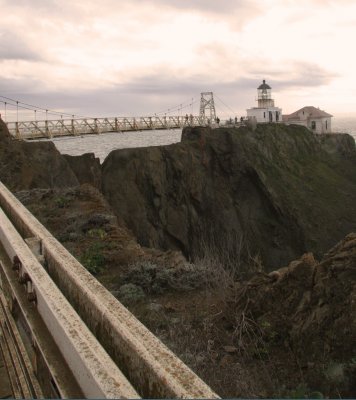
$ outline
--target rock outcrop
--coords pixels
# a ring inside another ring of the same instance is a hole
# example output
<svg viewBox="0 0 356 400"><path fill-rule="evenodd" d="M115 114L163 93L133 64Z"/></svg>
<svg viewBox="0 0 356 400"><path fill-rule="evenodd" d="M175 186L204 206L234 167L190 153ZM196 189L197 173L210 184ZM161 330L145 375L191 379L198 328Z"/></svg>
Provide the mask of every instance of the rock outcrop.
<svg viewBox="0 0 356 400"><path fill-rule="evenodd" d="M63 156L76 176L80 184L84 184L86 183L90 184L99 190L101 187L101 170L100 159L95 157L94 153L87 153L82 155L78 156L63 155Z"/></svg>
<svg viewBox="0 0 356 400"><path fill-rule="evenodd" d="M354 141L345 134L326 138L316 137L304 127L268 124L258 126L255 132L247 128L233 129L185 128L182 143L160 147L117 150L110 153L102 167L102 191L116 213L122 217L142 245L166 249L179 249L188 257L193 257L208 247L213 251L225 248L229 254L240 252L243 247L245 258L258 254L269 269L285 264L308 250L320 255L328 248L352 230L356 230L356 155Z"/></svg>
<svg viewBox="0 0 356 400"><path fill-rule="evenodd" d="M238 299L234 313L228 317L238 320L242 313L257 321L266 351L283 359L284 369L289 370L291 375L294 369L298 375L298 369L303 368L308 387L316 389L331 398L338 396L345 397L353 397L356 392L356 365L355 361L356 323L356 234L351 233L323 256L320 262L316 261L311 253L304 254L300 259L292 262L286 267L276 271L268 276L259 275L241 285L234 297ZM288 360L288 353L296 359Z"/></svg>
<svg viewBox="0 0 356 400"><path fill-rule="evenodd" d="M0 180L12 191L35 188L67 187L79 185L79 183L75 175L65 159L59 152L52 142L29 142L14 140L10 135L4 122L0 120Z"/></svg>
<svg viewBox="0 0 356 400"><path fill-rule="evenodd" d="M36 188L65 188L87 183L100 189L115 213L135 235L140 245L157 249L182 251L187 258L194 259L209 252L222 254L222 261L233 258L248 264L251 258L259 260L270 270L287 263L309 250L319 256L334 243L356 228L356 154L354 140L347 135L314 135L303 127L268 124L258 125L254 131L246 127L234 129L185 128L181 143L168 146L118 150L111 152L101 167L92 153L74 157L61 155L51 142L24 142L11 139L5 124L0 122L0 179L13 191Z"/></svg>

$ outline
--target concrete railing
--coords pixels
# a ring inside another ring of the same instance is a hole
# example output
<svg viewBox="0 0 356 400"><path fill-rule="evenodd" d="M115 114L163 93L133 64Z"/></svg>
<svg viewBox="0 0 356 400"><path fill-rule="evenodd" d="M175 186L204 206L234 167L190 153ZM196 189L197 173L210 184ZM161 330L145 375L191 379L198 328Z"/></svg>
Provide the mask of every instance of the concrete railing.
<svg viewBox="0 0 356 400"><path fill-rule="evenodd" d="M23 237L37 237L41 242L41 247L45 262L45 267L56 284L103 346L120 368L141 396L148 398L219 398L216 394L154 335L143 325L73 257L6 188L1 182L0 185L0 205L4 210Z"/></svg>
<svg viewBox="0 0 356 400"><path fill-rule="evenodd" d="M10 260L14 260L13 268L16 272L19 283L23 285L28 300L34 304L35 311L42 319L68 365L85 397L90 398L135 398L140 397L125 377L83 322L70 304L57 287L0 208L0 240ZM10 271L3 265L2 273L6 275L7 282L12 286L14 285L13 278L14 271ZM55 383L60 395L65 397L67 393L62 390L62 385L59 381ZM54 370L51 378L56 379ZM12 296L17 291L13 289ZM22 314L26 316L26 310ZM52 370L51 364L48 370ZM40 333L31 332L35 335Z"/></svg>

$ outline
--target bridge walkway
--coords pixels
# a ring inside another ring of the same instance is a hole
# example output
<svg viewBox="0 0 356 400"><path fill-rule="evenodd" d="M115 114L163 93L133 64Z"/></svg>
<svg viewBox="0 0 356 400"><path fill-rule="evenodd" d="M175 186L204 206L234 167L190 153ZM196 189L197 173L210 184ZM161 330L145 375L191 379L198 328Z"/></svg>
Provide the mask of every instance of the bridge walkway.
<svg viewBox="0 0 356 400"><path fill-rule="evenodd" d="M0 290L0 352L2 369L0 371L0 398L39 398L44 396L33 370L28 354L25 349L21 336L9 309L2 290Z"/></svg>
<svg viewBox="0 0 356 400"><path fill-rule="evenodd" d="M7 364L6 366L5 361L2 349L4 340L2 330L0 330L0 340L1 344L0 359L0 399L14 398L15 396L11 387L10 379L9 378ZM4 320L3 320L1 314L0 316L0 323L2 324Z"/></svg>
<svg viewBox="0 0 356 400"><path fill-rule="evenodd" d="M7 122L7 126L11 135L18 139L31 139L50 138L64 136L71 136L115 132L120 133L134 131L179 129L188 126L205 126L209 125L211 121L204 116L173 116L161 117L157 116L141 117L125 117L103 118L92 118L70 119L25 121Z"/></svg>

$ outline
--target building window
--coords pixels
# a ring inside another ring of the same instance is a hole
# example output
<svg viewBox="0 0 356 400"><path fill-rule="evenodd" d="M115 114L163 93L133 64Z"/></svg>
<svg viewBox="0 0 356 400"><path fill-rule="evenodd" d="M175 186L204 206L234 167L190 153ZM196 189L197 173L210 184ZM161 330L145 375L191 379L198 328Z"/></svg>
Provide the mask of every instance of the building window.
<svg viewBox="0 0 356 400"><path fill-rule="evenodd" d="M266 113L264 111L263 115L264 113L264 119L266 117Z"/></svg>
<svg viewBox="0 0 356 400"><path fill-rule="evenodd" d="M315 121L311 121L311 129L315 130L316 128L316 122Z"/></svg>
<svg viewBox="0 0 356 400"><path fill-rule="evenodd" d="M326 131L328 128L328 122L326 119L325 124Z"/></svg>
<svg viewBox="0 0 356 400"><path fill-rule="evenodd" d="M279 119L279 113L280 112L276 111L276 120L278 123Z"/></svg>

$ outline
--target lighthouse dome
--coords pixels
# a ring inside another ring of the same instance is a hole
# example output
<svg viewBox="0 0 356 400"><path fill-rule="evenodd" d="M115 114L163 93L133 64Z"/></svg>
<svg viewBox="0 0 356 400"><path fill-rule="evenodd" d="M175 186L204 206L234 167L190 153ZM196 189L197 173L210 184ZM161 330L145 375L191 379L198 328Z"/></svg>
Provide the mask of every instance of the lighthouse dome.
<svg viewBox="0 0 356 400"><path fill-rule="evenodd" d="M271 89L271 87L267 84L266 83L264 79L263 82L258 88L259 89Z"/></svg>

